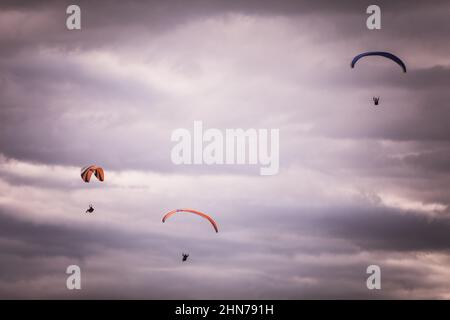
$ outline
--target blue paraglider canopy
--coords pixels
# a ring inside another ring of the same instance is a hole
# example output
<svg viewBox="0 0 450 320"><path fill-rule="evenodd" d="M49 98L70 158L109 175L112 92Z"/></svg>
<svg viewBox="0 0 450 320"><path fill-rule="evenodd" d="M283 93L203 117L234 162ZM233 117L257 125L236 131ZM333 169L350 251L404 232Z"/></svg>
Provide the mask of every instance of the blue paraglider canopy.
<svg viewBox="0 0 450 320"><path fill-rule="evenodd" d="M355 65L358 60L364 57L369 56L381 56L392 60L398 64L398 66L399 64L405 73L406 73L406 66L402 60L396 56L388 52L372 51L374 52L367 52L359 54L353 58L352 63L351 61L351 66L353 69Z"/></svg>

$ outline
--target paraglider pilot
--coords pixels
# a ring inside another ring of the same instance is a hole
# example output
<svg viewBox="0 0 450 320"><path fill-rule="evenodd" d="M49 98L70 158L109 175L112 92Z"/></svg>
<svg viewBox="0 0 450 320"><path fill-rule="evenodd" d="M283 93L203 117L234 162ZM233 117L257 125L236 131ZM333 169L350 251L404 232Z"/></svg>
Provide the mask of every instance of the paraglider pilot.
<svg viewBox="0 0 450 320"><path fill-rule="evenodd" d="M380 97L373 97L374 106L375 105L379 105L379 103Z"/></svg>
<svg viewBox="0 0 450 320"><path fill-rule="evenodd" d="M189 254L182 253L183 258L182 259L183 262L186 261L189 256Z"/></svg>
<svg viewBox="0 0 450 320"><path fill-rule="evenodd" d="M91 205L93 204L90 204L88 210L87 208L86 213L92 213L94 210L93 206Z"/></svg>

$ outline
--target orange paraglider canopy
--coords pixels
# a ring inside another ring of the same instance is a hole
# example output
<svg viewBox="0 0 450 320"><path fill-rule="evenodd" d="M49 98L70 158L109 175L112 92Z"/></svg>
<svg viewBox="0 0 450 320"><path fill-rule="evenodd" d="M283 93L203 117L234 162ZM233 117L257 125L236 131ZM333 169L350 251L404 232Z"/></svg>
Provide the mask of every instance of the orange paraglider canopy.
<svg viewBox="0 0 450 320"><path fill-rule="evenodd" d="M93 173L99 181L104 181L104 172L103 168L100 167L95 165L89 165L91 166L84 167L81 171L81 178L82 178L84 182L90 182L90 180Z"/></svg>
<svg viewBox="0 0 450 320"><path fill-rule="evenodd" d="M212 225L216 232L217 234L218 230L218 227L215 221L208 215L199 211L191 209L175 209L165 214L163 218L162 219L163 224L168 218L176 213L180 212L184 212L193 213L198 215L208 220Z"/></svg>

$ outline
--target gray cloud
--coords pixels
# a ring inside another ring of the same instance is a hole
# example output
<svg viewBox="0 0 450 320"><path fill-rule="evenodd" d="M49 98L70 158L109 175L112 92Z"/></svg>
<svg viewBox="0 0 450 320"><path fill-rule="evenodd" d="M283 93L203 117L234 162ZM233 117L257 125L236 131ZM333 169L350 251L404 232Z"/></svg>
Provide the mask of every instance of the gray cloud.
<svg viewBox="0 0 450 320"><path fill-rule="evenodd" d="M0 31L0 296L6 298L256 298L448 298L449 278L442 266L449 266L449 230L449 115L448 4L444 1L381 1L383 30L369 32L365 26L367 1L178 1L164 1L80 1L84 30L72 32L65 30L65 8L69 1L1 1ZM280 128L280 175L260 178L252 166L175 166L170 162L171 132L180 127L192 130L193 120L202 120L207 128ZM165 209L192 206L215 214L222 232L212 237L199 226L175 220L161 228L161 215ZM385 50L397 53L408 65L407 75L388 61L368 59L353 69L348 66L353 55L365 50ZM81 184L77 168L95 162L106 168L108 181L103 184ZM64 269L75 262L81 264L86 281L80 294L66 291ZM383 291L374 293L365 289L366 266L379 263L383 270ZM183 249L191 251L191 263L182 265L178 256ZM83 215L84 207L93 201L97 209L92 217ZM381 107L372 107L371 97L381 95Z"/></svg>
<svg viewBox="0 0 450 320"><path fill-rule="evenodd" d="M28 280L29 297L36 297L39 286L50 285L49 290L44 297L118 298L122 297L149 298L196 298L208 296L215 298L336 298L343 297L350 298L397 297L395 291L419 287L431 289L437 284L425 281L417 282L427 272L423 269L390 265L384 260L407 259L408 252L447 252L449 222L444 219L429 221L418 215L375 209L371 212L363 208L344 208L330 213L318 209L303 219L297 214L282 215L278 220L252 221L251 233L269 236L265 238L260 236L253 239L228 241L214 240L210 244L192 241L184 237L179 239L152 234L126 233L122 231L95 226L74 227L32 223L14 218L10 215L2 214L0 218L1 223L2 281L7 281L0 293L4 297L13 288ZM372 262L382 264L388 290L375 296L364 288L365 267ZM64 271L68 264L80 264L85 275L85 286L81 295L71 295L64 288L65 278ZM183 272L177 266L179 262L173 259L181 241L195 253L191 259L193 265ZM213 265L216 271L200 280L198 272ZM282 236L292 235L300 238L287 246ZM365 252L374 251L373 255L352 259L361 250ZM258 213L272 217L261 208ZM234 223L247 225L245 219ZM122 288L116 293L110 288ZM243 280L247 285L236 285ZM133 287L130 283L142 283ZM125 258L128 264L120 263ZM277 207L278 212L285 211ZM15 291L14 296L21 294Z"/></svg>

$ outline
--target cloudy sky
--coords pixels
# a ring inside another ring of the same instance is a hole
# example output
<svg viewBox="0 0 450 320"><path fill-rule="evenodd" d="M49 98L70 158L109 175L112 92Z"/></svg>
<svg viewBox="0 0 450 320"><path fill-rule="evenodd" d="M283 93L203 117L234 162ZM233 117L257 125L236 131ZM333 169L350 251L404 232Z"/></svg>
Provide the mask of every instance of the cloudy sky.
<svg viewBox="0 0 450 320"><path fill-rule="evenodd" d="M290 299L317 298L450 298L450 41L450 4L445 1L378 1L382 11L382 30L367 30L365 10L373 1L272 1L268 0L76 1L82 11L82 31L69 31L66 27L66 8L72 1L5 1L0 3L0 298ZM195 120L201 120L206 128L280 129L280 174L260 177L259 166L176 166L171 161L171 133L178 128L192 129ZM165 212L180 207L194 208L212 214L221 229L216 235L206 221L194 216L176 216L163 225L160 219ZM409 70L405 75L393 61L374 57L360 62L354 70L349 65L354 54L373 50L393 52L404 60ZM87 184L80 179L80 167L94 163L104 166L107 181ZM65 269L74 263L82 269L82 290L67 291ZM382 269L382 290L366 289L366 268L373 263ZM381 96L381 107L373 107L372 96ZM181 252L190 252L188 263L181 263ZM90 215L84 213L90 202L96 210Z"/></svg>

